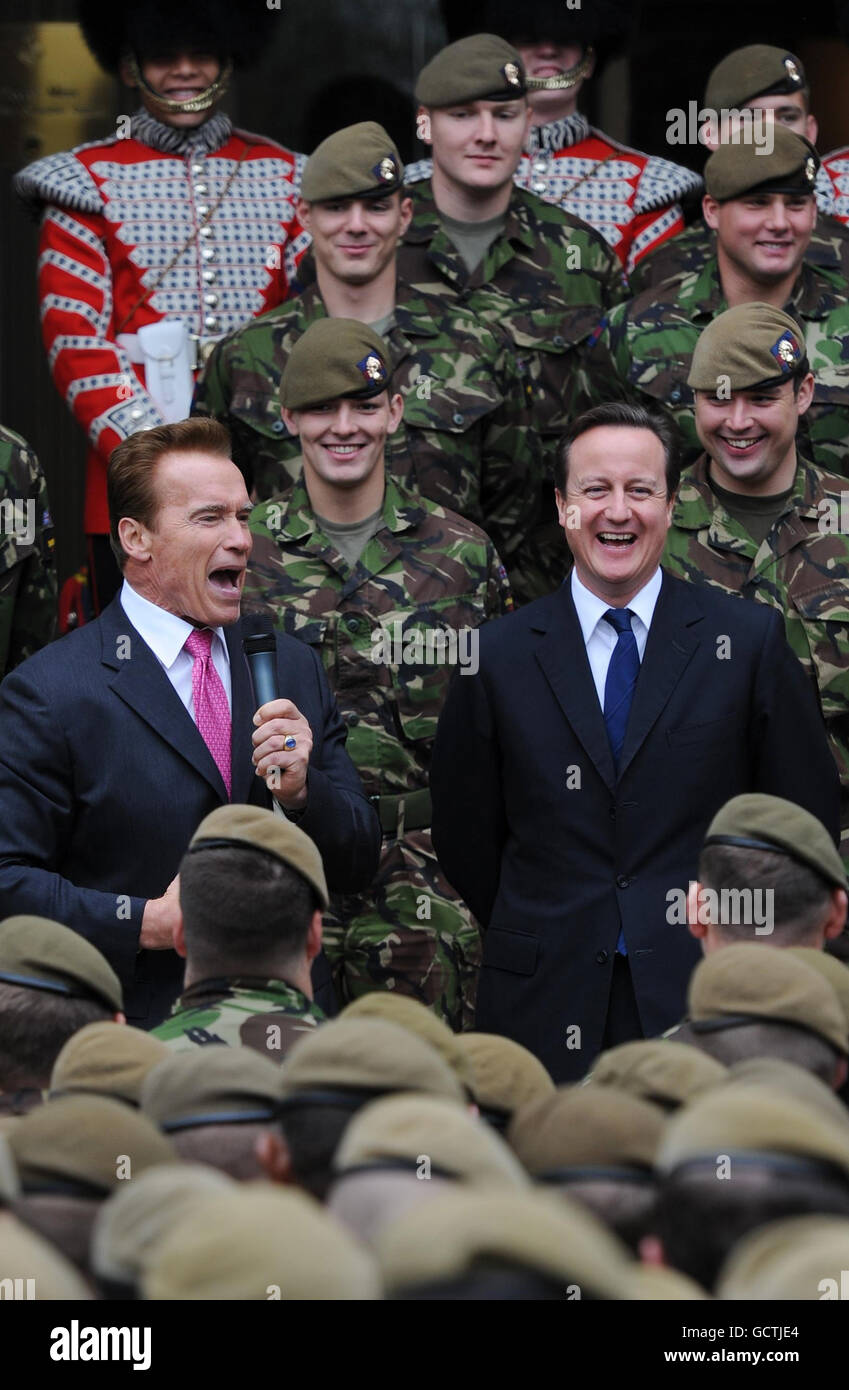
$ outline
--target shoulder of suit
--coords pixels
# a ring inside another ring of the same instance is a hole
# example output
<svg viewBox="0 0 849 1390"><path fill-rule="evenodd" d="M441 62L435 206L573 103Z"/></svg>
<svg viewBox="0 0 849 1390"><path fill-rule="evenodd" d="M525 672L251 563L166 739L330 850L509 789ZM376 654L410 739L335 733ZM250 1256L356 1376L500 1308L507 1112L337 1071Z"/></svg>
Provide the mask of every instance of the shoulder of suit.
<svg viewBox="0 0 849 1390"><path fill-rule="evenodd" d="M682 579L664 568L663 587L669 586L678 591L678 596L691 604L696 604L711 621L723 624L738 631L765 629L777 622L782 625L782 617L771 605L742 599L736 594L726 592L713 585L697 583Z"/></svg>

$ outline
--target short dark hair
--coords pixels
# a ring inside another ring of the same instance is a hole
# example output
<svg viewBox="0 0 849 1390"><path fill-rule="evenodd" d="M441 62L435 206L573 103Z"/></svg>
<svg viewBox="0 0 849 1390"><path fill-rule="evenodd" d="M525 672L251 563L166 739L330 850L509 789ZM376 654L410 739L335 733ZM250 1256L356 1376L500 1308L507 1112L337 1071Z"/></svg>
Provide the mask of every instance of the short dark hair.
<svg viewBox="0 0 849 1390"><path fill-rule="evenodd" d="M112 1019L113 1013L105 1003L95 1000L70 997L0 981L0 1090L7 1091L32 1087L40 1089L47 1089L56 1058L68 1039L87 1024Z"/></svg>
<svg viewBox="0 0 849 1390"><path fill-rule="evenodd" d="M641 1239L652 1230L657 1201L657 1181L647 1177L647 1181L626 1181L616 1177L594 1177L554 1184L563 1196L583 1205L604 1225L615 1233L634 1253L638 1253Z"/></svg>
<svg viewBox="0 0 849 1390"><path fill-rule="evenodd" d="M118 524L122 517L131 517L150 529L154 529L157 507L154 471L160 458L169 453L185 453L199 451L230 458L232 449L230 433L217 419L203 417L193 418L140 431L125 440L112 451L107 470L107 494L110 523L110 545L122 571L128 558L121 545L118 533Z"/></svg>
<svg viewBox="0 0 849 1390"><path fill-rule="evenodd" d="M255 1153L257 1140L269 1130L269 1124L261 1122L222 1122L192 1127L175 1132L168 1136L182 1161L202 1163L215 1167L237 1181L250 1181L263 1178L263 1172Z"/></svg>
<svg viewBox="0 0 849 1390"><path fill-rule="evenodd" d="M705 887L720 893L724 890L760 889L772 893L774 929L767 943L773 946L808 945L813 932L824 923L830 904L832 888L814 869L785 854L739 846L714 844L705 846L700 853L698 867L699 880ZM721 925L718 930L729 942L753 940L751 926Z"/></svg>
<svg viewBox="0 0 849 1390"><path fill-rule="evenodd" d="M296 870L268 855L257 853L248 846L212 846L185 855L179 868L180 894L188 961L196 978L240 973L260 973L271 963L296 959L304 948L312 916L320 905L314 889Z"/></svg>
<svg viewBox="0 0 849 1390"><path fill-rule="evenodd" d="M280 1127L289 1152L293 1175L298 1185L323 1202L336 1175L332 1168L332 1161L337 1148L356 1111L373 1099L373 1093L364 1091L361 1104L341 1105L314 1103L308 1099L301 1105L291 1104L297 1097L293 1096L279 1118Z"/></svg>
<svg viewBox="0 0 849 1390"><path fill-rule="evenodd" d="M712 1291L726 1257L742 1237L767 1223L798 1215L817 1214L849 1217L849 1182L839 1173L812 1163L810 1173L801 1166L794 1172L784 1168L778 1155L774 1161L735 1163L732 1156L728 1180L717 1181L715 1160L680 1167L667 1177L661 1185L654 1231L663 1243L666 1262L698 1282L706 1291Z"/></svg>
<svg viewBox="0 0 849 1390"><path fill-rule="evenodd" d="M624 402L614 401L596 406L577 417L558 441L554 463L554 483L561 493L565 491L571 447L580 436L596 428L609 426L648 430L658 438L664 450L667 497L672 497L677 490L681 473L681 445L678 429L666 416L641 406Z"/></svg>

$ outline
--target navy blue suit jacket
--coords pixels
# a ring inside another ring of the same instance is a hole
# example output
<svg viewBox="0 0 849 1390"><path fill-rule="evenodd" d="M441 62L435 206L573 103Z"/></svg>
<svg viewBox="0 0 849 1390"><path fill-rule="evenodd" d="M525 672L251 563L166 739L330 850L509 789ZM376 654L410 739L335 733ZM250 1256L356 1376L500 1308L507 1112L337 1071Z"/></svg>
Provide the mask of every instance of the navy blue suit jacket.
<svg viewBox="0 0 849 1390"><path fill-rule="evenodd" d="M180 860L200 820L228 799L221 775L197 728L150 648L129 622L117 597L96 621L39 651L0 684L0 917L30 912L62 922L85 936L107 957L123 983L127 1017L148 1028L165 1018L182 985L183 963L172 950L137 952L145 900L160 896L178 871ZM314 741L309 770L307 809L299 824L319 845L331 891L352 892L367 888L376 871L381 842L379 825L345 749L346 732L317 656L297 639L277 635L277 659L280 696L291 699L310 724ZM271 805L270 795L252 765L253 694L238 623L225 629L232 679L232 801Z"/></svg>
<svg viewBox="0 0 849 1390"><path fill-rule="evenodd" d="M786 642L780 615L768 607L664 576L633 700L618 779L569 584L481 630L479 674L455 674L438 728L431 768L434 844L444 872L486 928L477 1004L477 1028L510 1036L537 1054L559 1082L584 1075L602 1043L617 936L623 926L644 1034L656 1035L683 1016L688 978L701 953L686 926L669 923L670 893L697 877L698 852L708 823L722 803L738 793L760 791L787 798L811 810L839 837L839 784L813 688Z"/></svg>

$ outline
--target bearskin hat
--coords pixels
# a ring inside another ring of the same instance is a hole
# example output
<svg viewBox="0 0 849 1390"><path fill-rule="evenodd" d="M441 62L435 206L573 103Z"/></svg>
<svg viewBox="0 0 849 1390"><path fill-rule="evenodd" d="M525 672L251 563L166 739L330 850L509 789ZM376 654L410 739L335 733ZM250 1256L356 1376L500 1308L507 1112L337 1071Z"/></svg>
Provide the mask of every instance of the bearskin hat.
<svg viewBox="0 0 849 1390"><path fill-rule="evenodd" d="M473 33L493 33L509 40L524 39L532 42L548 38L562 43L579 42L589 44L608 56L625 42L632 25L634 5L614 0L587 0L578 8L570 8L564 0L532 0L523 6L517 6L514 0L440 0L449 43Z"/></svg>
<svg viewBox="0 0 849 1390"><path fill-rule="evenodd" d="M80 0L78 7L79 22L86 44L101 67L110 74L117 73L121 59L128 50L140 61L184 50L207 51L223 59L229 58L238 69L258 62L271 40L274 24L282 22L282 14L252 0L124 0Z"/></svg>

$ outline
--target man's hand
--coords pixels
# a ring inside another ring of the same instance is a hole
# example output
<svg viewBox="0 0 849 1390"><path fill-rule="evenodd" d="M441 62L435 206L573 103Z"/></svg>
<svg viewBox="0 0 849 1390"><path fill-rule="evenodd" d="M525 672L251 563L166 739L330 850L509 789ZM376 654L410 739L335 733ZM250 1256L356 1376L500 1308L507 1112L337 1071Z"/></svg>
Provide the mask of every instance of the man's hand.
<svg viewBox="0 0 849 1390"><path fill-rule="evenodd" d="M253 759L257 775L263 777L275 798L284 809L294 811L303 809L307 800L307 773L313 741L310 725L291 700L280 699L264 704L255 714L253 722L257 727L251 738L254 746Z"/></svg>
<svg viewBox="0 0 849 1390"><path fill-rule="evenodd" d="M139 939L139 947L153 950L174 948L174 931L180 920L179 891L179 876L175 876L163 895L157 899L149 899L145 906Z"/></svg>

